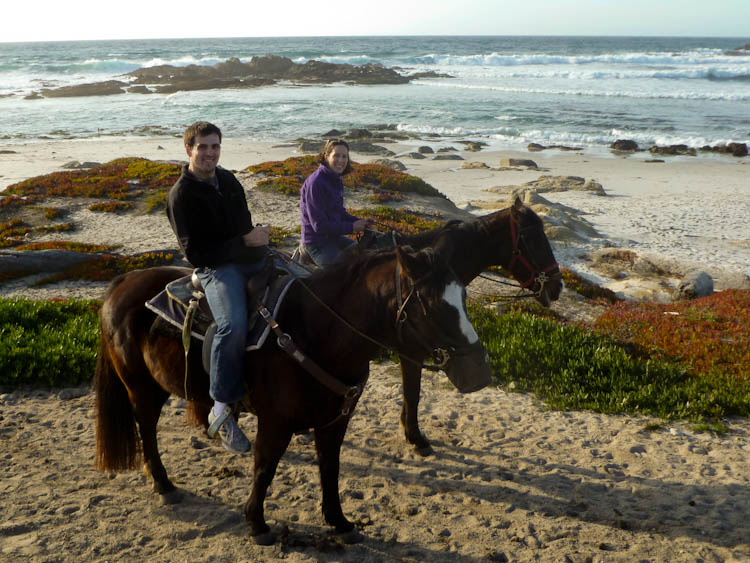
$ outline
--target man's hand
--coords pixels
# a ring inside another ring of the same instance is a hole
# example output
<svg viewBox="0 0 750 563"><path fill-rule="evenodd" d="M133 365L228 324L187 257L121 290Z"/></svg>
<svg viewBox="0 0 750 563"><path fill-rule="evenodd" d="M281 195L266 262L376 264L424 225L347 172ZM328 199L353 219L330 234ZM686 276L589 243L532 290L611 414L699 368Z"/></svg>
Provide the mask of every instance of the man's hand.
<svg viewBox="0 0 750 563"><path fill-rule="evenodd" d="M249 247L267 246L269 242L269 226L259 225L252 228L254 229L242 236L244 244Z"/></svg>
<svg viewBox="0 0 750 563"><path fill-rule="evenodd" d="M359 219L353 223L353 232L355 233L364 231L367 228L373 225L374 221L369 218L364 219Z"/></svg>

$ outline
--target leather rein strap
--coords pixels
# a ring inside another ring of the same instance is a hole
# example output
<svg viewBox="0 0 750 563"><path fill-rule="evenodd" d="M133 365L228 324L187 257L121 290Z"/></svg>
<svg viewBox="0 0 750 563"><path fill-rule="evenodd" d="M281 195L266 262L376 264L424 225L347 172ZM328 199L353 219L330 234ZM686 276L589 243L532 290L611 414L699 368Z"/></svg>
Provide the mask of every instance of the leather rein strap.
<svg viewBox="0 0 750 563"><path fill-rule="evenodd" d="M289 334L283 332L269 310L260 302L256 308L260 314L277 336L277 345L295 360L320 383L336 394L345 397L339 414L334 420L319 428L324 428L333 424L342 418L350 416L359 397L364 389L364 382L353 386L346 385L332 376L299 349Z"/></svg>

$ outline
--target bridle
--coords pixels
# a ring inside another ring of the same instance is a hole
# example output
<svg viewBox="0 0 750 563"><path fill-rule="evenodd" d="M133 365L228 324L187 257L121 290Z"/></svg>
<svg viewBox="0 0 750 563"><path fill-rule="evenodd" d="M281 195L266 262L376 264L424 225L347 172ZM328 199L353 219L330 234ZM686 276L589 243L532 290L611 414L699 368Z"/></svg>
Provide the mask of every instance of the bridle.
<svg viewBox="0 0 750 563"><path fill-rule="evenodd" d="M395 281L397 305L396 324L397 341L401 344L405 344L403 337L403 328L409 320L406 308L410 300L415 297L427 322L435 332L440 333L440 326L433 321L428 312L420 293L415 287L427 277L433 275L431 273L418 280L414 281L407 277L408 291L406 298L403 298L401 282L401 265L397 262L395 273ZM414 338L420 345L429 357L434 360L434 364L425 364L412 359L400 353L402 358L430 371L437 371L445 368L451 358L452 353L460 353L462 346L450 346L446 348L440 347L434 348L428 345L422 337L419 330L414 330Z"/></svg>
<svg viewBox="0 0 750 563"><path fill-rule="evenodd" d="M546 283L557 276L554 274L551 276L546 275L553 270L557 270L559 276L559 265L555 260L549 265L543 268L531 264L521 251L521 246L523 242L523 228L516 229L516 220L511 212L509 213L510 233L513 244L511 261L508 268L518 281L521 288L527 289L535 282L539 284L539 290L533 294L536 296L541 295ZM517 276L513 268L518 262L527 270L529 274L528 278L524 281Z"/></svg>

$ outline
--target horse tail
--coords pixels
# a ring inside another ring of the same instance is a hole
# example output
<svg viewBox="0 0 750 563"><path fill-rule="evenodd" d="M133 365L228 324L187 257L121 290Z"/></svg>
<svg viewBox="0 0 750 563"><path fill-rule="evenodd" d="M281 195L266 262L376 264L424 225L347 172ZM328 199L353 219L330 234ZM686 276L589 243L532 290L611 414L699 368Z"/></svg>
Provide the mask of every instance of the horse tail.
<svg viewBox="0 0 750 563"><path fill-rule="evenodd" d="M142 455L133 410L126 387L119 377L111 358L104 331L102 331L94 381L96 401L96 441L95 468L104 471L113 471L137 468L141 464Z"/></svg>

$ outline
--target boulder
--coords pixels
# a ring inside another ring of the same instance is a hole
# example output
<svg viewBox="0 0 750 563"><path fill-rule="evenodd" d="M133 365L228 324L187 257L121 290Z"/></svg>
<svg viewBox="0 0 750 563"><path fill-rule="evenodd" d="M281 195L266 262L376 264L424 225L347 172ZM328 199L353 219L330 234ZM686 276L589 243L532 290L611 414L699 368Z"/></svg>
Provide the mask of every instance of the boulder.
<svg viewBox="0 0 750 563"><path fill-rule="evenodd" d="M74 170L79 169L89 169L94 168L102 164L98 162L88 161L82 162L75 160L66 163L61 166L62 169Z"/></svg>
<svg viewBox="0 0 750 563"><path fill-rule="evenodd" d="M325 141L303 140L298 143L298 148L301 152L310 153L319 153L325 144Z"/></svg>
<svg viewBox="0 0 750 563"><path fill-rule="evenodd" d="M435 152L434 151L431 147L427 146L421 146L418 148L418 152L422 154L432 154Z"/></svg>
<svg viewBox="0 0 750 563"><path fill-rule="evenodd" d="M460 143L465 145L465 150L472 152L480 152L483 148L487 146L487 143L476 141L457 141Z"/></svg>
<svg viewBox="0 0 750 563"><path fill-rule="evenodd" d="M433 157L433 160L465 160L460 155L451 153L445 153L443 154L438 154Z"/></svg>
<svg viewBox="0 0 750 563"><path fill-rule="evenodd" d="M406 156L413 159L423 159L427 158L425 155L419 152L411 152L406 155Z"/></svg>
<svg viewBox="0 0 750 563"><path fill-rule="evenodd" d="M610 148L615 151L626 152L635 152L639 150L638 144L634 141L630 140L617 140L611 144Z"/></svg>
<svg viewBox="0 0 750 563"><path fill-rule="evenodd" d="M397 160L394 160L383 158L379 159L375 159L369 163L376 164L386 166L395 170L404 171L408 168L404 164Z"/></svg>
<svg viewBox="0 0 750 563"><path fill-rule="evenodd" d="M350 151L365 154L385 156L395 156L394 152L384 147L369 142L359 141L349 142Z"/></svg>
<svg viewBox="0 0 750 563"><path fill-rule="evenodd" d="M522 166L532 168L538 168L537 164L533 160L527 159L505 158L500 159L500 167L515 167Z"/></svg>
<svg viewBox="0 0 750 563"><path fill-rule="evenodd" d="M346 134L346 139L368 139L372 138L373 134L369 130L361 128L356 128L358 129L353 129Z"/></svg>
<svg viewBox="0 0 750 563"><path fill-rule="evenodd" d="M475 161L463 161L461 167L463 169L487 169L490 167L483 162Z"/></svg>
<svg viewBox="0 0 750 563"><path fill-rule="evenodd" d="M345 133L336 129L332 129L320 136L326 139L339 138L343 136L344 134Z"/></svg>
<svg viewBox="0 0 750 563"><path fill-rule="evenodd" d="M680 300L689 299L693 299L710 295L714 293L714 286L712 277L704 271L694 271L685 276L676 289L673 297Z"/></svg>
<svg viewBox="0 0 750 563"><path fill-rule="evenodd" d="M535 180L523 184L522 188L527 189L533 189L539 192L550 192L569 191L573 190L594 192L597 195L607 195L601 184L593 180L586 180L585 178L574 176L559 176L543 175Z"/></svg>

